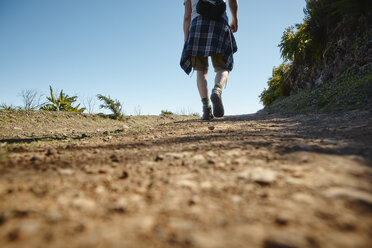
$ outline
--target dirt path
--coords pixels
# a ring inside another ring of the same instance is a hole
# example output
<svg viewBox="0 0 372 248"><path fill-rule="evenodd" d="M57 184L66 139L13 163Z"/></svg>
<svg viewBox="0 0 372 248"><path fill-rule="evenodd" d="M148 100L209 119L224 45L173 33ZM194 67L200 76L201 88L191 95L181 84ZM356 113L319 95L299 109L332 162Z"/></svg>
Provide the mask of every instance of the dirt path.
<svg viewBox="0 0 372 248"><path fill-rule="evenodd" d="M214 247L245 247L280 248L303 247L372 247L372 113L368 111L355 111L342 114L287 116L261 114L231 117L208 123L189 118L183 121L174 120L152 126L145 130L131 132L131 127L122 129L115 127L110 131L94 132L94 124L87 133L72 132L52 141L41 141L28 144L17 144L25 136L5 134L6 124L1 128L3 140L14 141L16 144L2 145L0 153L0 247ZM33 131L54 131L52 125L43 130L37 129Z"/></svg>

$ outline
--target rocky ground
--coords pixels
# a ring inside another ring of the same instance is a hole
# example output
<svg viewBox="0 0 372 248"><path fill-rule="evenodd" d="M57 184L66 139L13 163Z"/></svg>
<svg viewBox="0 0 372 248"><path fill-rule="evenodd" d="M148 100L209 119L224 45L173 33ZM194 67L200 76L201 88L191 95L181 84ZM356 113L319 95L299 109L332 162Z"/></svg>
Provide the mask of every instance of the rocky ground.
<svg viewBox="0 0 372 248"><path fill-rule="evenodd" d="M84 115L32 114L0 113L0 247L228 247L276 248L309 247L366 248L372 245L372 111L354 111L336 114L319 114L290 116L264 113L242 116L231 116L211 122L201 122L195 117L181 116L128 118L122 122Z"/></svg>

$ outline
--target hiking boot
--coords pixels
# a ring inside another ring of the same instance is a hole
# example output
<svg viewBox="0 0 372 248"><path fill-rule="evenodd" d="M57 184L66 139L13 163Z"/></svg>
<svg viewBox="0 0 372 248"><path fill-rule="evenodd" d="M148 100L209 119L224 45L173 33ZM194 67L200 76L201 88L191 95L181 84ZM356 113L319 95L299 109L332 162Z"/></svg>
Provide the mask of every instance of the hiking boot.
<svg viewBox="0 0 372 248"><path fill-rule="evenodd" d="M223 117L224 115L224 109L221 96L222 92L222 90L218 88L214 88L212 91L211 98L210 98L212 102L213 106L213 115L216 117Z"/></svg>
<svg viewBox="0 0 372 248"><path fill-rule="evenodd" d="M212 112L211 107L203 107L203 113L202 120L208 121L213 119L215 117L212 114Z"/></svg>

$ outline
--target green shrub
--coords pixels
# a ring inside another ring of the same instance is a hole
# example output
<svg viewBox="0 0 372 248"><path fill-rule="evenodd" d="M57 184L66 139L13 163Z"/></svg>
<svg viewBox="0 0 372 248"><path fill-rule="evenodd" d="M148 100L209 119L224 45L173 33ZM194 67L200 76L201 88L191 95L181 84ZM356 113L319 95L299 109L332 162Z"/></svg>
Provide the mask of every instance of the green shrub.
<svg viewBox="0 0 372 248"><path fill-rule="evenodd" d="M372 103L372 73L360 74L357 75L351 74L346 71L340 78L325 82L318 88L305 90L299 93L273 102L268 108L275 111L293 113L299 113L320 112L324 111L329 112L333 111L351 109L368 106Z"/></svg>
<svg viewBox="0 0 372 248"><path fill-rule="evenodd" d="M71 97L66 94L61 90L58 99L55 95L51 86L50 87L50 97L47 97L48 103L44 105L40 108L40 110L51 111L57 111L78 112L84 112L86 108L79 108L80 104L79 104L75 107L71 105L77 100L77 96L73 96Z"/></svg>
<svg viewBox="0 0 372 248"><path fill-rule="evenodd" d="M309 45L311 42L311 40L306 32L306 24L298 24L287 28L284 32L279 45L281 53L282 58L286 61L293 61L300 62L305 60L308 55Z"/></svg>
<svg viewBox="0 0 372 248"><path fill-rule="evenodd" d="M112 113L112 117L115 119L120 119L123 117L122 110L122 105L120 101L116 99L117 100L114 100L109 97L98 94L97 97L100 101L103 101L103 104L100 105L101 110L102 108L110 110Z"/></svg>
<svg viewBox="0 0 372 248"><path fill-rule="evenodd" d="M1 105L0 103L0 110L12 111L20 109L20 107L18 107L11 105L7 105L6 103L2 103Z"/></svg>
<svg viewBox="0 0 372 248"><path fill-rule="evenodd" d="M174 113L168 110L161 110L161 114L160 115L162 116L173 115Z"/></svg>
<svg viewBox="0 0 372 248"><path fill-rule="evenodd" d="M271 78L269 78L268 85L268 89L265 88L263 92L261 93L260 98L264 105L264 106L268 106L270 105L277 99L284 96L289 96L290 92L288 82L288 78L290 74L290 65L283 63L278 67L274 67Z"/></svg>

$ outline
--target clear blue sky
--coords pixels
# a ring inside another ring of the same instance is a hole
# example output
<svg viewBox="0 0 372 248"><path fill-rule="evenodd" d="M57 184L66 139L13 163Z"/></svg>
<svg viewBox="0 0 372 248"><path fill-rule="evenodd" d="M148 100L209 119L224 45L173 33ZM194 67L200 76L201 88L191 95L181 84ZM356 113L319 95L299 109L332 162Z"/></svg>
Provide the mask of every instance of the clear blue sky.
<svg viewBox="0 0 372 248"><path fill-rule="evenodd" d="M48 95L49 85L58 90L62 89L70 95L79 95L78 101L99 94L108 95L123 102L125 114L133 114L135 106L140 106L142 114L157 114L166 109L175 112L201 112L201 104L195 83L196 73L190 78L178 67L183 44L183 31L182 26L184 9L183 0L136 1L114 0L0 0L0 103L23 105L19 93L26 89L34 89ZM227 87L224 91L223 98L227 115L253 113L262 108L258 98L272 72L273 66L279 65L281 61L278 44L285 28L294 24L302 22L305 0L264 0L256 1L240 0L239 5L239 30L236 37L239 50L235 57L235 67L231 74ZM213 69L209 78L213 82ZM100 112L97 103L96 112Z"/></svg>

